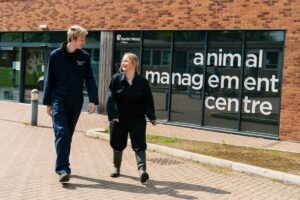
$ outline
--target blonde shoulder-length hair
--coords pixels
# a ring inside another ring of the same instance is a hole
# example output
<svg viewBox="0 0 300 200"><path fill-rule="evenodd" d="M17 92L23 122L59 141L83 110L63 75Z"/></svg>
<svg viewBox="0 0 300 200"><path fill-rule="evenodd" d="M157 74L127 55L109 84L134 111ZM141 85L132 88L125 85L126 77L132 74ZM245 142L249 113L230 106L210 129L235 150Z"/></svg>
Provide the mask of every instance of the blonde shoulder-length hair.
<svg viewBox="0 0 300 200"><path fill-rule="evenodd" d="M133 53L129 52L128 52L124 54L123 57L123 59L126 55L128 57L130 61L134 64L136 73L138 73L139 59L137 55ZM119 71L122 72L122 68L120 65Z"/></svg>

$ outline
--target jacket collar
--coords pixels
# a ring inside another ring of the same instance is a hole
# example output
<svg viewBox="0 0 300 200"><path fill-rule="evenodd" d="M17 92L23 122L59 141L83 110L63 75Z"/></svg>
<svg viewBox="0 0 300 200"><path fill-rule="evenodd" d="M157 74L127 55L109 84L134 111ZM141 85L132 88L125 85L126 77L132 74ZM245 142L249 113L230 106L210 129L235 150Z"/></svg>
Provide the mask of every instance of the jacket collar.
<svg viewBox="0 0 300 200"><path fill-rule="evenodd" d="M74 55L78 53L79 52L81 51L78 49L74 50L76 51L72 53L69 53L67 50L67 46L68 42L66 41L62 43L60 47L61 50L67 55L73 54Z"/></svg>
<svg viewBox="0 0 300 200"><path fill-rule="evenodd" d="M132 81L132 85L134 83L142 80L141 76L137 73L136 72ZM126 76L124 72L121 72L121 81L127 81Z"/></svg>

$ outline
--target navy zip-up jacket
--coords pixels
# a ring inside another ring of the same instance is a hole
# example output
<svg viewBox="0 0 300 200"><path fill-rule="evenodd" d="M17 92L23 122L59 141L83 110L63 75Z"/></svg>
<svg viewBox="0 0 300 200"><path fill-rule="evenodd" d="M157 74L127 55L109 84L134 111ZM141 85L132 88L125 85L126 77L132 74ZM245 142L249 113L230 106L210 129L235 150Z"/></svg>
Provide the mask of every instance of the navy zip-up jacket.
<svg viewBox="0 0 300 200"><path fill-rule="evenodd" d="M130 86L126 79L125 73L121 72L123 73L118 73L113 76L110 83L109 88L108 94L107 105L108 118L111 122L112 119L119 118L126 120L134 119L139 118L145 118L145 114L149 120L156 120L153 97L152 93L147 80L141 76L137 74L135 74L134 78Z"/></svg>
<svg viewBox="0 0 300 200"><path fill-rule="evenodd" d="M52 105L53 101L58 99L61 100L69 105L76 106L82 106L83 98L83 84L85 83L87 89L90 103L99 104L98 96L98 92L94 77L92 71L90 61L90 57L88 53L82 50L77 49L74 53L67 53L67 42L64 42L61 47L52 51L49 57L48 67L46 71L44 84L44 90L43 105Z"/></svg>

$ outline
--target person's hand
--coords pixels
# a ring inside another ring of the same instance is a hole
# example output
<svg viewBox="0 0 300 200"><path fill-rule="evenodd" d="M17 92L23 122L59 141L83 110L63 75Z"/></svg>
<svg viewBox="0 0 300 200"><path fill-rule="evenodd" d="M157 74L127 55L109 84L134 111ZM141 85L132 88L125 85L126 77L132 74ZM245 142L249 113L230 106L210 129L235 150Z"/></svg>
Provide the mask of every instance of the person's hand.
<svg viewBox="0 0 300 200"><path fill-rule="evenodd" d="M88 113L91 114L95 112L96 110L96 105L93 103L89 103L88 106Z"/></svg>
<svg viewBox="0 0 300 200"><path fill-rule="evenodd" d="M47 108L46 111L49 116L52 116L52 107L48 105L47 104Z"/></svg>
<svg viewBox="0 0 300 200"><path fill-rule="evenodd" d="M159 122L155 120L152 120L150 121L154 127L155 126L158 124L159 124Z"/></svg>

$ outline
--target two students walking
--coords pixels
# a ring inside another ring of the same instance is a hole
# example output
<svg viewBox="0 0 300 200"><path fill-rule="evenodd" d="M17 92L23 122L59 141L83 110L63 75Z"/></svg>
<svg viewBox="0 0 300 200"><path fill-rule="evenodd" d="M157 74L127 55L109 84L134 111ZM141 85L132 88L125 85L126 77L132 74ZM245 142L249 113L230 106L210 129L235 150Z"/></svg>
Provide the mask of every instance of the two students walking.
<svg viewBox="0 0 300 200"><path fill-rule="evenodd" d="M43 104L47 106L47 113L52 117L53 127L55 135L55 146L57 158L56 157L55 171L59 176L59 182L69 182L71 171L69 159L73 134L82 109L83 101L83 87L85 83L87 90L89 99L88 112L93 113L99 103L96 83L92 71L89 54L82 49L85 43L85 39L88 33L83 27L77 26L72 26L68 29L67 36L67 42L62 43L61 47L51 52L46 73L44 91ZM119 177L123 151L127 145L128 132L131 136L132 148L135 152L137 163L137 167L140 174L140 181L144 182L150 178L146 170L146 123L145 114L153 125L157 124L155 115L153 97L150 88L146 79L140 76L137 72L139 61L137 55L130 53L126 53L123 57L120 69L121 72L114 75L111 80L109 87L107 106L108 118L110 122L110 144L113 150L113 171L110 177Z"/></svg>

